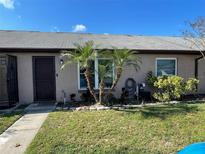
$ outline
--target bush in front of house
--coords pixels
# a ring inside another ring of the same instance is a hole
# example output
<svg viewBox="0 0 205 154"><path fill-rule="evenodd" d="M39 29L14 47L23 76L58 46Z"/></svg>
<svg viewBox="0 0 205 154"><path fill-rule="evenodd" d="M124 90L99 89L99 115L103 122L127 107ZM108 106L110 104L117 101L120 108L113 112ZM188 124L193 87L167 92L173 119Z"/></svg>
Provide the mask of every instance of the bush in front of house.
<svg viewBox="0 0 205 154"><path fill-rule="evenodd" d="M178 76L162 76L157 78L157 81L154 82L154 86L157 90L153 95L154 98L162 102L168 102L172 100L176 100L181 98L181 96L191 92L195 92L197 88L197 85L199 82L200 81L194 78L189 78L186 82L182 77Z"/></svg>
<svg viewBox="0 0 205 154"><path fill-rule="evenodd" d="M152 71L149 71L146 76L145 81L148 86L153 89L154 88L154 84L157 80L157 78L153 73Z"/></svg>

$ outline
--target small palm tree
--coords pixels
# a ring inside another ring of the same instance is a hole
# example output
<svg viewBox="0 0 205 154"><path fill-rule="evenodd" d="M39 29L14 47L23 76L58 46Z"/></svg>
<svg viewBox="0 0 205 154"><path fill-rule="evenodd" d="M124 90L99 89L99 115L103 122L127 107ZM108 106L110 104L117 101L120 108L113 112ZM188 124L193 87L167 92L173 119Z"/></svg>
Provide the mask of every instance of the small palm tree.
<svg viewBox="0 0 205 154"><path fill-rule="evenodd" d="M125 48L123 49L118 49L114 47L112 51L107 51L103 52L103 55L112 59L115 67L115 78L111 87L109 93L110 94L116 86L122 74L123 70L126 66L128 66L133 65L136 70L137 71L140 67L141 60L137 53L138 52L132 51L130 50Z"/></svg>
<svg viewBox="0 0 205 154"><path fill-rule="evenodd" d="M106 66L102 65L97 66L99 67L98 74L100 78L99 81L99 104L101 104L103 100L102 101L104 94L104 88L105 86L104 79L106 75Z"/></svg>
<svg viewBox="0 0 205 154"><path fill-rule="evenodd" d="M87 86L91 94L94 98L96 103L98 102L98 99L93 88L94 87L92 81L92 74L91 65L91 61L95 59L96 55L96 51L94 49L94 45L93 41L89 41L84 44L85 45L75 44L76 48L75 51L62 51L62 56L67 58L66 62L62 65L62 67L63 69L66 65L74 63L78 63L79 61L79 65L80 69L85 69L85 70L84 74L87 82Z"/></svg>
<svg viewBox="0 0 205 154"><path fill-rule="evenodd" d="M103 100L105 92L104 90L105 88L105 78L108 77L109 77L110 73L109 73L112 69L112 65L110 68L109 64L98 64L98 68L99 84L99 104L100 104L105 100Z"/></svg>

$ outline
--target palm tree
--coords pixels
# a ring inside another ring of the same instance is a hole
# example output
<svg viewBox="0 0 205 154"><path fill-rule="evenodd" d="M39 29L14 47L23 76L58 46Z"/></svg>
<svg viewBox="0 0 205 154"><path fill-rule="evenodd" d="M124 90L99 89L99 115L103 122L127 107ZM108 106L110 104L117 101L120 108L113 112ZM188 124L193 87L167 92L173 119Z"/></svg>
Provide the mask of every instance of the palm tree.
<svg viewBox="0 0 205 154"><path fill-rule="evenodd" d="M123 49L118 49L115 47L114 46L112 51L106 51L101 54L112 59L115 67L115 77L112 85L110 89L109 94L111 93L116 86L122 74L123 70L123 69L127 66L133 65L136 70L137 71L140 67L141 60L137 53L138 52L132 51L130 50L125 48Z"/></svg>
<svg viewBox="0 0 205 154"><path fill-rule="evenodd" d="M107 73L106 72L106 66L102 65L97 66L99 67L98 72L99 78L100 76L99 83L99 104L101 104L103 100L104 93L104 89L105 85L104 80Z"/></svg>
<svg viewBox="0 0 205 154"><path fill-rule="evenodd" d="M108 66L110 65L105 63L103 64L99 64L98 62L98 73L97 71L99 78L99 104L100 104L105 100L103 100L105 92L104 90L105 88L105 78L108 77L109 77L110 73L108 73L112 70L112 66Z"/></svg>
<svg viewBox="0 0 205 154"><path fill-rule="evenodd" d="M76 47L75 51L62 51L62 56L67 58L66 62L63 64L61 68L63 69L66 65L74 63L78 63L79 61L79 65L80 69L85 69L85 70L84 74L87 82L87 86L91 94L94 98L96 103L98 102L98 99L93 88L94 87L92 81L92 74L91 65L91 61L95 59L96 55L96 51L94 49L94 45L93 41L88 41L87 43L86 41L84 45L76 44L74 44Z"/></svg>

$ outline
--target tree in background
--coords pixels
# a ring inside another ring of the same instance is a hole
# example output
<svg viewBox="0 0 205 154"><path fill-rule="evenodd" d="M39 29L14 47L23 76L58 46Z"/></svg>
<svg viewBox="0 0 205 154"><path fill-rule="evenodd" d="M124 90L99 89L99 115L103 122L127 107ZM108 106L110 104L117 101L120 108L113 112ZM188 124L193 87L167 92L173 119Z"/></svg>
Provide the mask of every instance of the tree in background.
<svg viewBox="0 0 205 154"><path fill-rule="evenodd" d="M184 39L190 43L190 47L194 49L196 49L196 47L204 58L205 60L205 17L198 17L195 21L189 22L191 21L187 22L188 26L188 28L187 29L183 31Z"/></svg>

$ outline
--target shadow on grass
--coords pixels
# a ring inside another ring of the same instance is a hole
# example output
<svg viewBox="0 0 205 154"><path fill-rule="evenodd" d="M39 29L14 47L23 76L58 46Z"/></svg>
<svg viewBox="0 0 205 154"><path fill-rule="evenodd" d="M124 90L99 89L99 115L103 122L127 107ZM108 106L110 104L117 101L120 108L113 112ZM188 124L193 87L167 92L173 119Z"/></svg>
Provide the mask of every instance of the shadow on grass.
<svg viewBox="0 0 205 154"><path fill-rule="evenodd" d="M23 111L14 111L11 113L0 114L0 118L8 118L18 115L22 116L23 115Z"/></svg>
<svg viewBox="0 0 205 154"><path fill-rule="evenodd" d="M21 117L23 116L23 113L19 111L17 112L15 112L3 114L0 115L0 134L1 134L8 128L16 121ZM13 134L17 131L14 130L9 130L11 131L6 132L12 135Z"/></svg>
<svg viewBox="0 0 205 154"><path fill-rule="evenodd" d="M116 147L116 145L110 146L110 148L105 148L106 145L102 145L98 144L92 146L92 148L83 146L84 145L77 145L69 144L59 143L53 146L52 147L50 151L52 153L77 153L81 154L86 153L98 153L107 154L105 153L120 154L137 153L160 153L160 151L158 150L150 150L144 147L136 147L125 145L123 145ZM81 148L78 147L82 146L81 147Z"/></svg>
<svg viewBox="0 0 205 154"><path fill-rule="evenodd" d="M129 113L141 113L142 116L146 118L152 117L156 117L161 119L163 120L170 116L178 114L182 114L193 113L199 111L199 110L198 106L194 105L182 104L167 104L167 105L149 106L139 107L135 107L122 109L118 109L118 111L123 111Z"/></svg>

